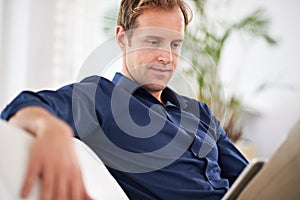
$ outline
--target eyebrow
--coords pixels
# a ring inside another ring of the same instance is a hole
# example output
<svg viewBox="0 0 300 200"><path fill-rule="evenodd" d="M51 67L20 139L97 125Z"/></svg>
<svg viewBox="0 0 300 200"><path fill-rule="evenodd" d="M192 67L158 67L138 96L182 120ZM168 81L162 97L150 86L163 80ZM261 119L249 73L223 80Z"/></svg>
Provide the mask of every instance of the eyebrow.
<svg viewBox="0 0 300 200"><path fill-rule="evenodd" d="M159 36L155 36L147 35L149 36L146 36L143 38L150 39L165 40L165 38ZM181 39L174 39L176 40L172 40L172 42L176 41L177 42L182 42L185 40Z"/></svg>

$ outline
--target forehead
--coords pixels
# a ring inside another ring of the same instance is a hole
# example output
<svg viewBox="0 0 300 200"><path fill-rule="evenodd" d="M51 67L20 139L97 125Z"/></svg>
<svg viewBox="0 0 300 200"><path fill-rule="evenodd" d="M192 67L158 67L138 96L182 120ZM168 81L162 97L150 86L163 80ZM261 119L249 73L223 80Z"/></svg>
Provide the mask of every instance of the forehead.
<svg viewBox="0 0 300 200"><path fill-rule="evenodd" d="M155 34L153 33L159 34L184 35L185 26L183 13L182 13L181 9L177 6L173 8L166 10L167 9L153 8L149 8L145 10L137 17L136 21L137 29L139 29L141 33L148 34Z"/></svg>
<svg viewBox="0 0 300 200"><path fill-rule="evenodd" d="M184 34L180 32L175 31L170 29L162 28L157 28L150 27L146 28L140 28L134 29L133 33L134 37L138 39L139 38L143 39L144 38L152 38L170 40L179 40L183 41L184 39Z"/></svg>

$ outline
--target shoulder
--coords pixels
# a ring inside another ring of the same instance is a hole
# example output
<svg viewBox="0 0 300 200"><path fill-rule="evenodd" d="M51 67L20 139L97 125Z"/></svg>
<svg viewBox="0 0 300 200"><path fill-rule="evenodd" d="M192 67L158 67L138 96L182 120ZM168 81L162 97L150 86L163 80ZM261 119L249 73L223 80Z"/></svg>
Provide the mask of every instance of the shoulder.
<svg viewBox="0 0 300 200"><path fill-rule="evenodd" d="M93 76L87 77L76 83L72 84L71 92L72 94L72 101L74 105L78 105L80 108L80 105L88 106L95 106L95 101L99 101L100 99L100 102L105 101L109 99L111 95L111 91L113 91L114 85L111 81L103 77L97 76Z"/></svg>
<svg viewBox="0 0 300 200"><path fill-rule="evenodd" d="M96 75L92 75L94 76L90 76L83 79L77 83L75 84L85 85L83 84L97 85L110 84L114 84L111 81L103 77Z"/></svg>
<svg viewBox="0 0 300 200"><path fill-rule="evenodd" d="M80 81L75 83L72 85L73 91L74 93L74 90L86 93L87 92L95 91L100 89L100 90L113 88L114 86L114 84L109 80L103 77L95 75L84 78Z"/></svg>

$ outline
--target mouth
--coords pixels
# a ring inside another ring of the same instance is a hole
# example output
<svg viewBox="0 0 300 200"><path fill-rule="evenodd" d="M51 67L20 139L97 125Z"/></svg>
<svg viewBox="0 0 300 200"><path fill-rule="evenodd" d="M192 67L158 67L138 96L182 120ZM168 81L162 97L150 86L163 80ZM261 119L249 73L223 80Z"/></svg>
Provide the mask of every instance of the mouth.
<svg viewBox="0 0 300 200"><path fill-rule="evenodd" d="M148 65L148 68L152 70L154 70L160 72L170 72L174 71L173 67L168 65L164 65L152 64L153 65Z"/></svg>

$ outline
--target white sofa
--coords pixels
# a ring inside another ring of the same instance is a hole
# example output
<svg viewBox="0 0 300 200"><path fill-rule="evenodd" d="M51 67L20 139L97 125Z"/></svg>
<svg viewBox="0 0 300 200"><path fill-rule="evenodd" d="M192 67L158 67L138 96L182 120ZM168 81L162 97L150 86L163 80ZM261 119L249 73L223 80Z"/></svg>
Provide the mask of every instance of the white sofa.
<svg viewBox="0 0 300 200"><path fill-rule="evenodd" d="M0 120L0 199L11 200L21 199L19 196L24 175L27 165L28 154L30 147L30 145L33 140L32 136L20 129L4 121ZM102 162L90 148L80 141L74 138L74 145L79 158L85 184L89 193L93 199L114 199L123 200L128 199L126 195L118 184L108 171ZM29 200L36 200L39 196L39 182L37 182L34 187L28 199Z"/></svg>

